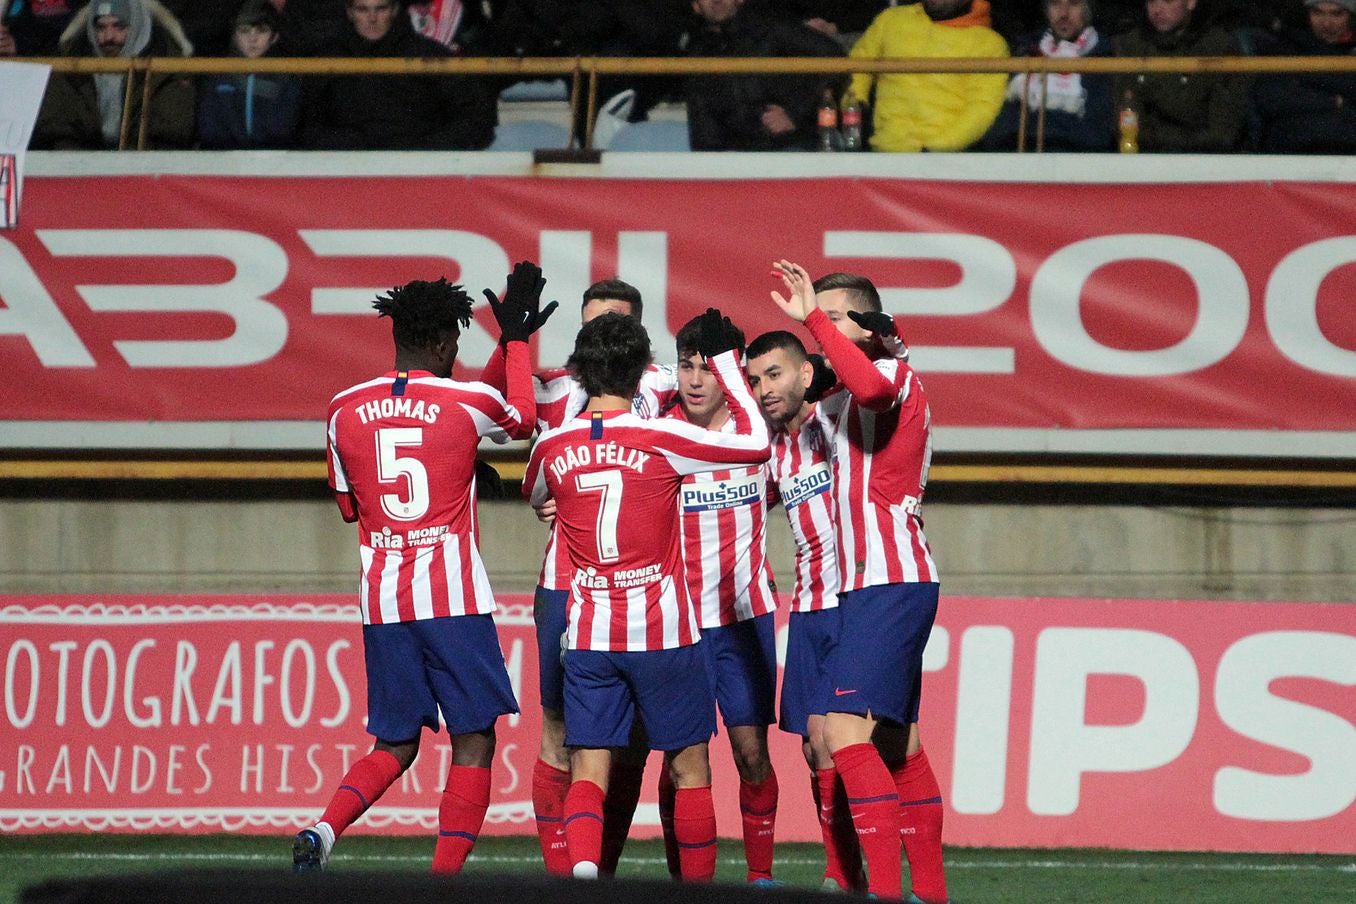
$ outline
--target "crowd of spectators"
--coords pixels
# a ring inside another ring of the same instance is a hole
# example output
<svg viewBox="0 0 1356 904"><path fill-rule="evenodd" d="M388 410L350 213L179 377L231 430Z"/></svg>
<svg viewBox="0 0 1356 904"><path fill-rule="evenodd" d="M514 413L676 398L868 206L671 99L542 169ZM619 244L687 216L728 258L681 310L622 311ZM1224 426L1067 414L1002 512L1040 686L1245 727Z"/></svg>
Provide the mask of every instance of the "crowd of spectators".
<svg viewBox="0 0 1356 904"><path fill-rule="evenodd" d="M1037 55L1051 58L1244 55L1351 56L1356 0L1006 0L616 0L0 0L0 56L294 56L346 57L551 56L849 57L856 59ZM691 147L704 150L808 150L816 147L817 109L825 95L864 106L867 147L879 151L1013 150L1040 132L1044 150L1102 151L1116 148L1118 107L1133 105L1142 151L1187 152L1356 153L1356 74L1333 72L1249 76L1194 72L1127 75L1058 74L864 73L853 77L777 76L608 77L601 85L601 98L625 95L624 117L639 122L662 100L686 102ZM160 148L481 149L494 141L499 93L513 82L512 77L283 75L256 73L199 77L155 74L149 92L148 146ZM35 132L33 148L107 148L138 139L141 105L144 73L53 74Z"/></svg>

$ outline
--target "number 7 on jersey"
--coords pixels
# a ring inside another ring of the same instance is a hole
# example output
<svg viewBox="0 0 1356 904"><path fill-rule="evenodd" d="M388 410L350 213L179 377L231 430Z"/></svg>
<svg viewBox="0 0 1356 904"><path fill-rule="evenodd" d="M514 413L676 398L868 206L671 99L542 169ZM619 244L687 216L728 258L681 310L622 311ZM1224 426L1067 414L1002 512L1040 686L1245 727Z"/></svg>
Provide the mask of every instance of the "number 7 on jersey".
<svg viewBox="0 0 1356 904"><path fill-rule="evenodd" d="M601 496L596 520L595 533L598 551L598 561L602 563L615 562L620 558L617 534L623 486L621 471L615 470L576 474L576 489L581 492L597 492Z"/></svg>

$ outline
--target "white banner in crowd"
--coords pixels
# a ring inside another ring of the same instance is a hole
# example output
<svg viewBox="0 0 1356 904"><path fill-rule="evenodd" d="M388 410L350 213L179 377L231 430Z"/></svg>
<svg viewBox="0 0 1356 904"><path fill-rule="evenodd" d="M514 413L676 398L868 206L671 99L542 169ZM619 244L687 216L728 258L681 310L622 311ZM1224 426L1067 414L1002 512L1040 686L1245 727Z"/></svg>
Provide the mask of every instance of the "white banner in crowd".
<svg viewBox="0 0 1356 904"><path fill-rule="evenodd" d="M17 226L25 153L31 137L50 73L50 67L45 65L5 62L0 62L0 228L9 229Z"/></svg>

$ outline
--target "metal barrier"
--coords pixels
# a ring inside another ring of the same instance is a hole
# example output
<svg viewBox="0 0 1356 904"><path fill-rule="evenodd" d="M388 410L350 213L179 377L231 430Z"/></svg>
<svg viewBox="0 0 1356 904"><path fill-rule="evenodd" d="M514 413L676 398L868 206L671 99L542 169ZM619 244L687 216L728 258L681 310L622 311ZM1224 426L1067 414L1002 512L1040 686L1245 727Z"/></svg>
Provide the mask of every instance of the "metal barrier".
<svg viewBox="0 0 1356 904"><path fill-rule="evenodd" d="M582 148L590 149L597 110L598 76L823 75L923 73L992 73L1040 75L1042 87L1036 139L1037 152L1043 148L1045 82L1051 73L1251 75L1285 73L1356 73L1356 57L1235 57L1169 57L1048 59L1044 57L851 59L847 58L629 58L607 57L542 58L260 58L256 59L156 57L126 59L86 57L20 58L24 62L50 65L55 72L72 74L123 73L128 74L119 150L128 149L135 75L142 75L142 104L135 148L145 149L148 133L152 75L185 75L275 73L299 75L480 75L570 78L570 121L576 121L580 103L586 103L586 131ZM1022 92L1019 151L1025 150L1025 126L1029 102Z"/></svg>

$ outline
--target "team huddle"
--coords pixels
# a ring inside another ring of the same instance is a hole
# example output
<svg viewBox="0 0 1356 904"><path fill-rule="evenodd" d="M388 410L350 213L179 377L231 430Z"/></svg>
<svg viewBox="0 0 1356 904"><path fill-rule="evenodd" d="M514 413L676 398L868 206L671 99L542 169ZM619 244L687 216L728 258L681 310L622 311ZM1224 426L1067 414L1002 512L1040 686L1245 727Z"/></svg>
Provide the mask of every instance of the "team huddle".
<svg viewBox="0 0 1356 904"><path fill-rule="evenodd" d="M376 300L376 310L393 321L395 369L337 394L329 407L328 447L331 484L344 519L358 522L371 751L349 769L319 821L293 839L295 870L323 869L335 841L415 759L423 726L437 731L440 712L452 738L453 759L441 801L433 870L455 874L476 842L488 806L497 717L518 711L491 618L495 605L475 539L475 449L482 436L500 442L536 435L522 489L550 531L535 601L543 730L531 787L542 854L549 873L580 878L614 875L640 795L649 751L662 751L659 806L671 875L686 881L710 881L716 864L716 821L708 747L719 713L734 753L748 882L772 886L778 783L767 748L770 724L801 738L826 852L825 888L903 899L903 859L909 860L910 900L938 904L948 899L941 850L942 798L917 732L922 655L938 605L938 576L922 527L921 504L931 452L929 410L904 346L869 279L841 272L813 281L799 265L779 260L772 302L809 331L824 355L811 355L795 333L773 330L748 341L731 319L712 307L677 331L675 365L655 365L638 290L619 280L604 280L585 291L575 347L564 369L532 375L527 342L556 306L541 307L542 271L527 261L513 268L503 299L486 289L501 337L477 384L450 380L460 329L470 324L471 298L445 281L409 283ZM775 590L766 557L766 520L780 502L797 548L779 715L776 706Z"/></svg>

